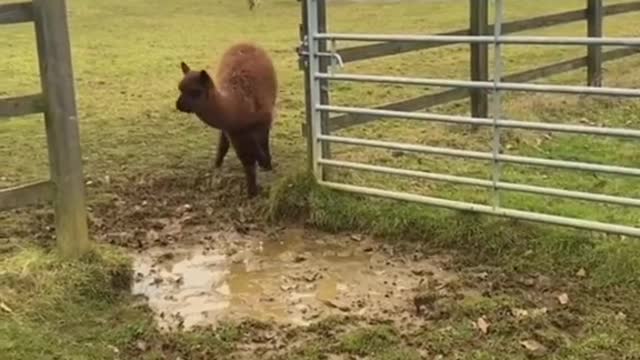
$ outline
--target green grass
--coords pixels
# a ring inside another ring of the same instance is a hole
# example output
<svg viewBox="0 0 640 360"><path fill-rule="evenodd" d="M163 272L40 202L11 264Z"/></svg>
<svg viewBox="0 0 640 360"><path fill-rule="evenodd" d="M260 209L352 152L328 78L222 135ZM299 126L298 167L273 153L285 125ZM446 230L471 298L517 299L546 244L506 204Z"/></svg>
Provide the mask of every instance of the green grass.
<svg viewBox="0 0 640 360"><path fill-rule="evenodd" d="M304 176L297 176L284 181L275 188L271 213L277 219L305 212L309 224L328 231L363 231L400 243L404 241L416 242L426 248L459 251L457 259L461 266L487 264L498 265L513 271L543 271L568 276L574 274L581 268L589 268L592 274L591 281L593 286L604 288L621 286L640 289L640 262L635 254L640 253L640 245L635 239L597 236L585 232L566 229L550 228L521 221L488 217L471 213L465 213L434 209L427 211L421 206L334 192L315 185L314 181Z"/></svg>
<svg viewBox="0 0 640 360"><path fill-rule="evenodd" d="M114 0L69 2L72 43L84 164L89 198L91 232L97 241L135 247L155 218L172 217L177 207L189 203L193 208L192 224L220 227L239 222L287 221L299 220L329 231L362 231L377 235L400 246L420 244L423 251L455 251L457 268L464 273L489 266L492 276L503 276L502 286L479 298L450 304L451 316L413 334L392 326L333 319L305 331L274 329L262 324L232 324L218 328L163 334L154 329L151 314L122 291L128 280L128 261L119 251L101 247L77 262L64 262L50 251L52 214L48 206L0 213L0 301L12 311L0 310L0 352L9 359L59 358L82 359L112 359L116 348L121 358L223 358L243 351L242 343L256 346L253 337L272 330L290 341L285 349L268 357L287 359L323 359L328 348L331 353L388 360L417 358L419 352L461 359L525 359L519 341L532 337L549 348L549 359L633 358L639 356L640 316L635 304L640 286L640 245L632 240L344 194L317 187L301 170L306 166L304 139L299 132L304 118L303 84L294 49L298 42L299 3L289 0L267 0L252 14L243 1L170 1ZM195 67L211 66L226 47L241 39L252 39L266 47L274 57L280 80L279 114L273 136L276 185L258 203L245 202L241 168L232 152L213 190L199 185L214 150L215 134L200 122L173 110L182 59ZM378 4L335 2L329 8L331 32L433 33L466 27L467 0L450 0L428 4L418 1ZM639 129L640 101L551 95L506 94L503 111L505 117L525 121L584 123ZM510 154L640 166L640 152L635 141L505 130L503 138ZM0 188L48 177L48 164L42 116L36 115L0 123ZM484 130L471 134L466 128L387 119L338 132L343 135L482 151L490 151L491 132ZM468 75L468 47L457 45L348 65L344 72L466 79ZM0 97L16 96L40 91L32 25L3 26L0 41ZM637 179L509 165L504 168L503 180L640 198ZM339 159L490 179L490 167L485 163L411 154L396 156L386 151L334 145L332 154ZM639 210L510 193L502 197L506 206L637 226L640 222ZM331 179L458 200L489 201L491 194L481 189L368 174L333 171ZM510 307L532 307L531 291L517 284L517 278L542 274L553 278L554 290L571 289L572 307L524 325L507 314ZM441 90L387 85L336 83L332 88L332 102L339 105L374 106ZM584 48L510 46L505 47L506 71L510 73L584 55ZM540 0L506 5L508 21L580 8L583 0ZM605 64L605 86L639 87L639 56ZM606 19L605 34L612 36L639 36L636 13ZM583 22L527 32L538 35L584 35ZM579 70L539 82L584 84L585 71ZM464 101L431 109L439 113L468 114L468 103ZM483 336L470 323L486 315L493 329ZM574 274L583 267L589 275L578 282ZM123 232L129 237L113 239Z"/></svg>

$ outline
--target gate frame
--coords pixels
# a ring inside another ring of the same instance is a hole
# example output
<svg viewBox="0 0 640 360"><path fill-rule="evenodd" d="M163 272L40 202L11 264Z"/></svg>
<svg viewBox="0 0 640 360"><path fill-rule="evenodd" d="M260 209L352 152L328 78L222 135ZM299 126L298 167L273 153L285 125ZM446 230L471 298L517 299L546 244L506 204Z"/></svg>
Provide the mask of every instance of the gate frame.
<svg viewBox="0 0 640 360"><path fill-rule="evenodd" d="M57 247L64 257L77 257L87 252L90 247L88 230L86 204L74 84L72 61L66 4L65 0L33 0L29 2L0 4L0 25L33 22L36 37L42 93L33 95L0 99L0 121L4 117L18 117L38 113L44 113L51 179L0 190L0 210L8 210L33 204L52 201L55 209L55 224Z"/></svg>
<svg viewBox="0 0 640 360"><path fill-rule="evenodd" d="M501 147L500 130L506 128L552 131L640 139L640 130L518 121L501 118L502 99L500 94L503 90L632 97L640 97L640 89L607 88L601 86L602 45L624 46L640 49L640 38L602 37L602 0L587 0L587 13L600 16L600 21L590 21L587 37L504 36L503 31L504 0L495 0L495 22L492 35L476 35L472 28L469 34L409 35L355 34L335 34L326 32L326 0L302 0L303 23L301 32L302 46L298 50L305 73L307 125L311 167L319 184L337 190L393 199L410 201L457 210L468 211L635 237L640 237L640 228L542 213L500 207L500 191L504 190L554 196L605 203L640 207L640 199L504 182L500 181L502 163L513 163L635 176L640 177L640 169L626 167L508 155L504 155ZM494 80L479 80L473 76L471 81L343 74L337 75L332 71L335 59L343 62L334 44L339 40L373 42L398 43L443 44L466 43L472 45L472 57L481 58L478 54L491 43L494 47ZM329 81L339 81L385 83L447 87L470 90L473 98L477 91L494 91L492 116L455 116L382 109L372 109L329 105L328 97L320 97L320 91L329 91L325 84ZM477 126L490 126L493 130L492 152L488 153L335 136L328 134L327 113L378 117L403 118ZM502 71L502 44L572 45L588 47L588 86L551 85L529 84L506 81ZM491 161L493 165L492 180L486 180L332 160L324 150L323 144L338 143ZM336 167L479 186L493 190L493 205L486 205L332 182L327 180L323 171L323 167ZM320 68L325 59L331 59L330 71ZM331 52L319 48L328 41L332 41Z"/></svg>

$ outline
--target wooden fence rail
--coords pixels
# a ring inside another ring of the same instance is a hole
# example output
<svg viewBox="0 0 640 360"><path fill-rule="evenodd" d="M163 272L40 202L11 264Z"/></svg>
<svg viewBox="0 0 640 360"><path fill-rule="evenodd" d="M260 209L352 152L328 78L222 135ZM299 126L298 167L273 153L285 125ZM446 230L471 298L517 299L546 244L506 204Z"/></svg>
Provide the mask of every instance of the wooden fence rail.
<svg viewBox="0 0 640 360"><path fill-rule="evenodd" d="M547 15L504 23L502 29L505 34L549 27L587 20L587 36L592 37L602 37L603 17L640 11L640 1L603 6L602 0L586 0L586 7L582 9ZM603 52L601 46L593 45L588 47L587 56L564 61L505 76L503 81L516 82L525 82L560 74L582 68L587 67L587 83L591 86L602 86L602 63L640 53L639 48L622 48ZM465 99L471 97L471 113L473 117L488 117L488 95L485 90L453 89L433 94L429 94L376 107L375 109L406 111L419 111L434 106ZM384 42L373 44L350 47L337 50L344 63L353 62L452 45L446 43L400 42ZM470 0L470 9L469 28L442 33L438 35L485 35L493 33L493 25L488 24L489 0ZM484 44L470 44L470 76L473 81L489 81L488 45ZM379 117L357 114L341 114L322 121L329 132L376 120ZM303 135L308 136L308 124L303 124Z"/></svg>
<svg viewBox="0 0 640 360"><path fill-rule="evenodd" d="M55 210L55 223L57 243L62 254L69 257L79 256L87 251L89 246L84 184L78 127L66 5L65 0L34 0L30 2L0 5L0 24L11 24L30 21L35 22L35 29L39 63L42 94L0 99L0 118L21 116L36 113L44 113L49 157L51 180L38 182L6 189L0 189L0 211L52 200Z"/></svg>

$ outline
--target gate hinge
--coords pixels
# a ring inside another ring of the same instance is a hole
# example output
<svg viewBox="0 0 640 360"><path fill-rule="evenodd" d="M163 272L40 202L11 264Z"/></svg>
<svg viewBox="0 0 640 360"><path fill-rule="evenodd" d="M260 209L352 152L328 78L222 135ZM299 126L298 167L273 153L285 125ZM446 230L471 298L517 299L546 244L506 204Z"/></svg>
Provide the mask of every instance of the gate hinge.
<svg viewBox="0 0 640 360"><path fill-rule="evenodd" d="M309 61L308 63L309 58L308 47L308 39L306 35L304 35L301 42L299 46L297 46L295 50L298 55L298 64L299 70L306 70L308 67Z"/></svg>

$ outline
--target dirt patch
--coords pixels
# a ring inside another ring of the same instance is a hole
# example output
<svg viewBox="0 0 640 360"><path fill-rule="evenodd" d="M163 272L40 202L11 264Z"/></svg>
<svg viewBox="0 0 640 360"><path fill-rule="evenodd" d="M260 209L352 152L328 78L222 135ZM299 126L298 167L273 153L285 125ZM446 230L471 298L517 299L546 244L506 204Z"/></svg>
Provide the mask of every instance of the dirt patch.
<svg viewBox="0 0 640 360"><path fill-rule="evenodd" d="M148 298L149 305L156 312L160 325L166 328L177 327L189 328L198 325L214 325L222 321L254 320L294 325L309 325L333 315L352 315L376 320L411 321L415 326L419 325L425 311L433 311L432 300L457 290L458 276L446 270L447 258L439 256L426 257L420 254L397 254L392 247L383 245L361 236L337 236L308 232L301 229L290 229L275 233L254 232L247 234L224 232L192 234L195 245L182 246L177 244L149 249L135 255L136 280L132 292Z"/></svg>

